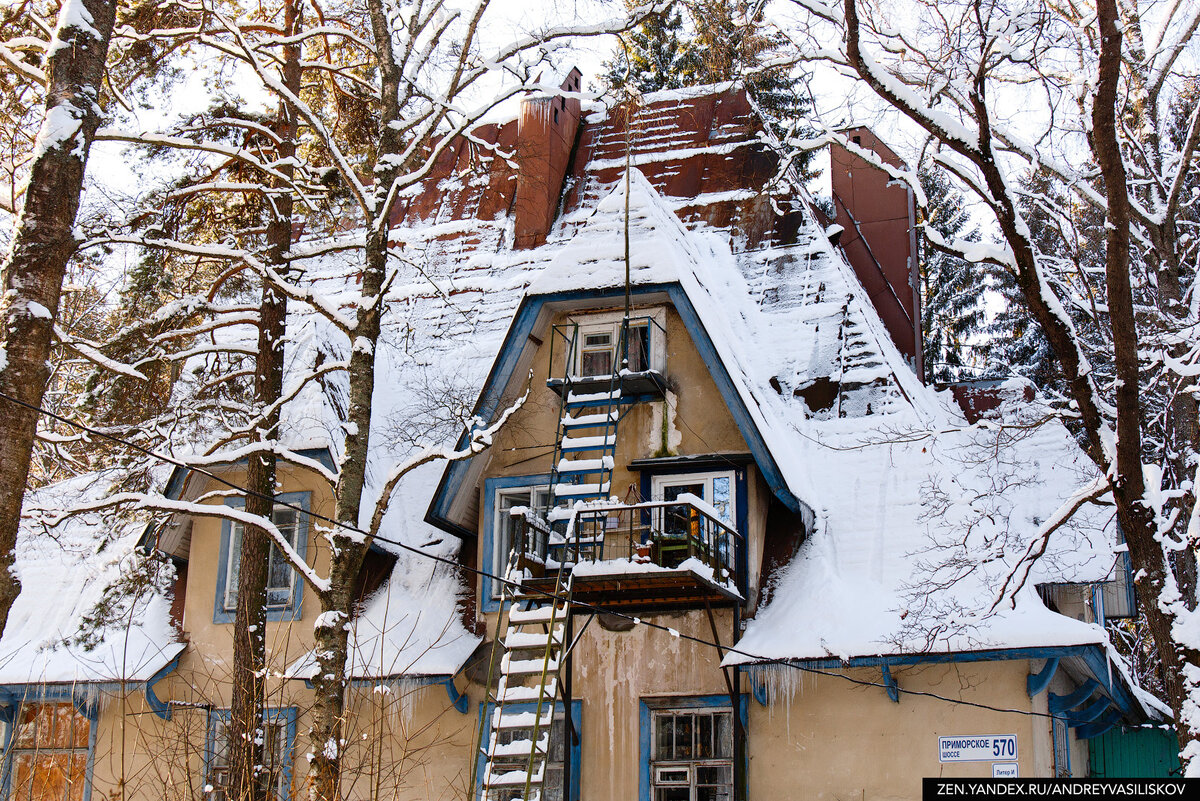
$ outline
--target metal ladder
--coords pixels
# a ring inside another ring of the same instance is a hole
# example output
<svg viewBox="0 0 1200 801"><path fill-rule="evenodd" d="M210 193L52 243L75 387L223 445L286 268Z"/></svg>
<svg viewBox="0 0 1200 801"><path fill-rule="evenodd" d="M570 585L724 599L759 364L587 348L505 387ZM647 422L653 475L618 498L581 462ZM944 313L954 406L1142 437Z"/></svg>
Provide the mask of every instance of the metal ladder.
<svg viewBox="0 0 1200 801"><path fill-rule="evenodd" d="M627 346L628 326L626 321L622 326L614 353L612 371L607 390L588 393L577 392L570 373L578 343L578 325L572 336L562 392L550 481L550 509L579 502L606 500L611 494L617 438L617 430L624 401L621 390L620 375ZM559 561L578 561L582 553L598 559L603 546L603 529L592 531L574 531L566 544L567 554Z"/></svg>
<svg viewBox="0 0 1200 801"><path fill-rule="evenodd" d="M494 707L484 727L490 732L487 747L480 750L485 759L480 798L484 801L541 801L551 749L550 741L559 686L559 668L567 646L565 642L570 605L572 578L569 572L559 571L553 596L526 600L527 608L521 610L512 586L505 586L504 595L510 602L507 627L503 640L505 652L500 662L500 674L494 695L488 695Z"/></svg>

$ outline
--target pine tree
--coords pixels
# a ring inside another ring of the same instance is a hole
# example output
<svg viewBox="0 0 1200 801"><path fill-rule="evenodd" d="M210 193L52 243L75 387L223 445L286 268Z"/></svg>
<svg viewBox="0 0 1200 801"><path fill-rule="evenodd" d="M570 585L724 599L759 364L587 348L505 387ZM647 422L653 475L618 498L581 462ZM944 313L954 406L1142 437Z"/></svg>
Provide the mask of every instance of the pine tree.
<svg viewBox="0 0 1200 801"><path fill-rule="evenodd" d="M742 85L763 115L768 128L780 143L812 136L805 121L812 108L812 98L794 73L793 65L781 57L787 43L781 33L765 22L765 3L754 0L694 0L684 3L686 18L678 11L651 16L625 37L613 60L607 63L604 81L610 92L645 92L735 81ZM804 152L792 161L806 179L810 176L811 153Z"/></svg>
<svg viewBox="0 0 1200 801"><path fill-rule="evenodd" d="M647 93L667 89L676 89L701 82L698 77L701 60L694 41L684 38L683 17L679 10L674 9L650 16L624 38L613 59L604 64L606 71L603 78L609 88L627 88L638 93Z"/></svg>
<svg viewBox="0 0 1200 801"><path fill-rule="evenodd" d="M927 382L951 381L969 376L969 369L976 361L974 340L984 334L987 325L986 312L978 286L977 267L953 256L937 251L924 238L920 249L919 270L922 298L922 322L925 376ZM921 170L919 177L930 207L922 210L922 221L946 240L973 240L978 238L978 230L972 225L961 193L954 189L944 174L930 170Z"/></svg>

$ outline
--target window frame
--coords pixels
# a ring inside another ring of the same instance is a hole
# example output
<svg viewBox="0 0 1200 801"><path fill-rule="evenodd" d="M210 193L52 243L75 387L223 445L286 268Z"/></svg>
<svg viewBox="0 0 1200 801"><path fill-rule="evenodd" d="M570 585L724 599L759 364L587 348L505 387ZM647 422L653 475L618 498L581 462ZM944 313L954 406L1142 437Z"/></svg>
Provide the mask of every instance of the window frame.
<svg viewBox="0 0 1200 801"><path fill-rule="evenodd" d="M233 623L237 612L225 608L226 591L230 578L229 569L233 522L225 518L222 522L218 560L218 568L213 606L214 610L213 621L218 624ZM310 527L311 491L297 491L277 494L276 498L278 502L300 507L304 513L297 513L295 549L301 559L306 559ZM304 580L300 572L293 567L293 589L291 602L288 606L267 607L266 618L268 622L298 621L302 617ZM244 508L244 497L225 498L225 505L234 508Z"/></svg>
<svg viewBox="0 0 1200 801"><path fill-rule="evenodd" d="M280 766L282 787L276 787L276 801L288 801L292 796L294 754L295 750L298 711L296 707L269 707L262 712L263 721L284 724L285 742L282 762ZM206 724L202 789L212 784L211 778L215 759L217 724L228 722L232 711L228 708L210 709ZM207 799L211 793L204 791L203 796Z"/></svg>
<svg viewBox="0 0 1200 801"><path fill-rule="evenodd" d="M733 712L733 705L729 695L651 697L639 698L639 801L652 801L652 767L654 750L653 727L655 713L672 712L718 711L722 709ZM731 730L732 744L732 778L731 799L736 797L739 778L747 776L749 748L744 748L740 762L737 758L737 721L748 737L748 695L744 693L738 696L737 720Z"/></svg>
<svg viewBox="0 0 1200 801"><path fill-rule="evenodd" d="M1069 778L1073 776L1071 765L1071 730L1066 719L1059 715L1052 715L1051 720L1051 734L1053 754L1054 778Z"/></svg>
<svg viewBox="0 0 1200 801"><path fill-rule="evenodd" d="M571 703L571 719L579 736L579 742L568 746L570 750L572 767L570 784L565 801L580 801L583 729L582 728L582 699L573 699ZM479 726L483 728L482 736L485 746L489 739L491 731L489 723L496 705L489 701L479 703ZM475 775L474 786L477 798L481 790L485 761L483 755L477 751L475 762ZM506 710L518 712L536 712L537 703L506 704ZM562 700L557 700L554 704L554 717L565 716L565 709ZM564 737L568 733L564 730Z"/></svg>
<svg viewBox="0 0 1200 801"><path fill-rule="evenodd" d="M577 339L568 372L574 379L596 378L597 376L584 376L582 368L585 337L590 334L607 333L611 336L611 351L613 355L613 370L619 370L616 351L620 343L620 331L624 316L624 311L583 315L570 319L578 328ZM644 318L651 318L660 330L656 336L648 330L647 364L643 370L664 373L666 366L666 311L663 306L647 309L633 309L630 313L631 318L645 320L644 324L649 328L650 322Z"/></svg>
<svg viewBox="0 0 1200 801"><path fill-rule="evenodd" d="M0 720L4 725L3 747L4 751L2 764L0 764L0 798L12 799L12 774L15 736L21 707L28 704L71 704L89 723L87 751L82 798L87 801L91 798L98 725L99 707L95 700L89 700L78 696L69 689L42 687L36 689L32 688L22 697L13 700L11 704L0 707Z"/></svg>
<svg viewBox="0 0 1200 801"><path fill-rule="evenodd" d="M492 580L491 575L501 575L505 566L497 558L500 499L501 492L514 492L524 490L534 491L542 487L549 488L550 473L521 476L505 476L489 478L484 481L484 495L481 544L481 559L483 574L480 580L480 608L484 613L499 612L501 601L497 597L500 582Z"/></svg>
<svg viewBox="0 0 1200 801"><path fill-rule="evenodd" d="M729 479L730 506L728 520L721 521L735 530L741 530L739 526L739 513L742 505L739 501L739 487L738 470L732 468L727 470L669 473L656 473L650 477L650 496L653 501L664 500L664 491L667 487L688 484L704 483L708 497L701 498L707 503L715 507L711 497L714 479L725 478Z"/></svg>

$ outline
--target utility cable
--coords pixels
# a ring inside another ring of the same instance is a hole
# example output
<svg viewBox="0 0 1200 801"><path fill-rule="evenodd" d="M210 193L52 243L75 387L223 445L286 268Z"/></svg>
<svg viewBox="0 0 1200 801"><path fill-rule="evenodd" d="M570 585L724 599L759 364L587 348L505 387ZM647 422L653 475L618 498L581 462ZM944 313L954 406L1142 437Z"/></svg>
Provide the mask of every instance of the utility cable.
<svg viewBox="0 0 1200 801"><path fill-rule="evenodd" d="M484 577L521 591L527 595L537 595L554 602L568 602L589 612L614 616L630 622L667 633L674 637L738 655L754 661L756 665L736 665L732 667L751 667L764 664L786 666L806 673L842 679L856 685L897 691L909 695L934 699L958 705L998 712L1053 719L1058 716L1047 713L999 707L886 684L859 679L845 674L800 664L793 660L760 656L730 645L722 645L631 614L564 597L552 592L522 585L509 579L380 535L372 535L363 529L306 509L299 505L248 489L201 467L192 466L173 457L153 451L137 444L0 392L0 398L82 431L128 448L149 457L185 470L193 471L240 493L258 498L356 534L395 546L403 550L479 577Z"/></svg>

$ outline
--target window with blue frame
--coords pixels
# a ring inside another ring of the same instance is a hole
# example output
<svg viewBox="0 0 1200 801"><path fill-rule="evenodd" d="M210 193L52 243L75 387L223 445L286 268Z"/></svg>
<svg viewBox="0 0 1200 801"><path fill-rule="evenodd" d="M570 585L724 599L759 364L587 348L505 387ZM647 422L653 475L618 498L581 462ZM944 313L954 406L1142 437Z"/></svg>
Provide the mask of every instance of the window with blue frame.
<svg viewBox="0 0 1200 801"><path fill-rule="evenodd" d="M5 797L13 801L84 801L89 795L91 756L94 742L93 717L83 714L75 703L68 702L21 703L9 732L10 739L5 764Z"/></svg>
<svg viewBox="0 0 1200 801"><path fill-rule="evenodd" d="M549 475L541 475L500 477L486 479L485 484L483 547L483 567L484 571L482 601L483 612L492 612L498 610L502 587L500 583L489 579L489 575L504 575L510 552L517 535L518 520L512 516L511 511L519 507L528 507L545 514L549 503Z"/></svg>
<svg viewBox="0 0 1200 801"><path fill-rule="evenodd" d="M303 581L299 573L276 545L272 543L269 554L266 609L268 621L297 620L301 615ZM220 555L214 612L214 623L230 623L234 620L237 604L237 578L240 565L243 524L227 520L222 523ZM277 496L279 501L289 505L276 505L272 514L272 521L301 557L305 558L308 536L308 515L289 507L294 505L308 512L310 492L294 492ZM227 499L226 504L240 508L244 504L243 499Z"/></svg>
<svg viewBox="0 0 1200 801"><path fill-rule="evenodd" d="M728 696L703 696L688 698L642 699L640 721L641 762L640 801L730 801L734 796L734 711ZM747 709L743 698L738 714L741 724L745 726Z"/></svg>
<svg viewBox="0 0 1200 801"><path fill-rule="evenodd" d="M564 795L564 783L565 779L564 758L566 754L568 734L566 723L565 708L562 703L556 703L550 734L550 751L546 764L540 801L580 801L580 768L581 742L577 739L569 746L571 773L569 794ZM581 718L582 702L577 700L571 703L571 718L574 730L577 735L581 733ZM480 754L476 761L476 777L475 784L477 795L483 779L484 767L484 758ZM536 712L536 704L507 704L504 709L515 712ZM488 703L481 725L489 725L496 705ZM525 735L519 732L501 735L508 736L508 740L501 739L501 743L505 744L513 738ZM483 732L483 744L486 751L490 735L490 729Z"/></svg>
<svg viewBox="0 0 1200 801"><path fill-rule="evenodd" d="M1066 719L1056 715L1052 719L1052 731L1054 754L1054 762L1055 778L1071 778L1070 753L1070 731Z"/></svg>
<svg viewBox="0 0 1200 801"><path fill-rule="evenodd" d="M270 798L285 801L291 797L292 761L296 731L296 708L273 708L263 712L264 734L263 746L264 764L258 779ZM229 710L211 710L209 718L205 765L205 797L210 801L225 801L230 783L229 764Z"/></svg>

